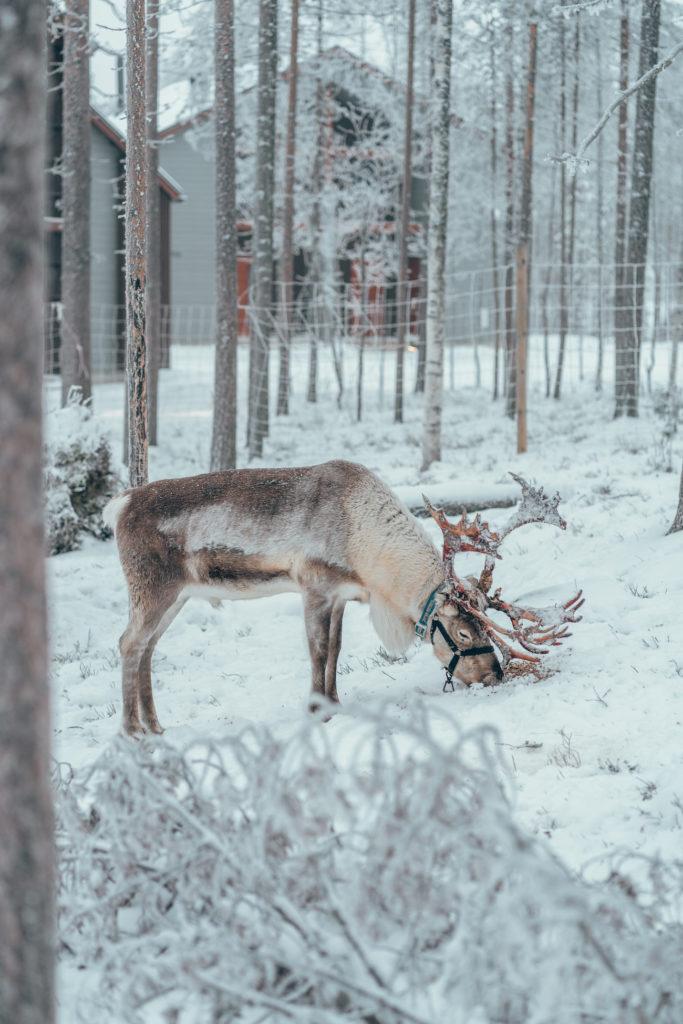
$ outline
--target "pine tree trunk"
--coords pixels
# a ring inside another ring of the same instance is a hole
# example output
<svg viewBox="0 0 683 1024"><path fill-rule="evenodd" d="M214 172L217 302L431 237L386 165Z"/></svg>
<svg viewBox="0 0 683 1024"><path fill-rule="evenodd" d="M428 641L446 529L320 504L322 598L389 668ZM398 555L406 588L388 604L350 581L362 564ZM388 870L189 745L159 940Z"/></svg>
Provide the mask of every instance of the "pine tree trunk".
<svg viewBox="0 0 683 1024"><path fill-rule="evenodd" d="M671 534L677 532L683 531L683 470L682 470L680 483L678 507L673 521L668 533Z"/></svg>
<svg viewBox="0 0 683 1024"><path fill-rule="evenodd" d="M415 29L415 0L408 0L407 75L405 103L403 173L397 291L398 314L394 417L394 422L403 422L404 390L404 372L406 339L410 326L410 302L411 290L408 278L408 236L410 221L412 182L412 135Z"/></svg>
<svg viewBox="0 0 683 1024"><path fill-rule="evenodd" d="M515 335L514 310L514 269L513 265L515 220L515 113L514 90L514 69L512 65L512 57L514 45L514 33L512 21L510 20L508 34L510 57L506 78L506 117L505 140L506 166L506 189L505 264L505 376L504 387L506 416L514 418L516 410Z"/></svg>
<svg viewBox="0 0 683 1024"><path fill-rule="evenodd" d="M658 81L656 75L637 92L630 196L627 259L629 267L629 285L628 324L624 340L624 376L623 387L617 399L616 415L638 416L639 367L642 338L644 288L648 246L650 199L652 181L656 86ZM660 0L643 0L641 22L639 78L657 62L661 8Z"/></svg>
<svg viewBox="0 0 683 1024"><path fill-rule="evenodd" d="M0 209L3 221L0 236L0 351L3 359L0 387L0 589L0 1018L6 1024L50 1024L54 1019L54 906L52 794L50 779L50 720L47 663L42 475L41 405L43 357L43 225L45 166L46 57L44 52L46 11L44 0L0 0L0 153Z"/></svg>
<svg viewBox="0 0 683 1024"><path fill-rule="evenodd" d="M71 389L77 386L84 400L91 397L90 281L90 77L89 0L67 0L64 19L62 192L62 299L63 307L61 353L62 404L65 404Z"/></svg>
<svg viewBox="0 0 683 1024"><path fill-rule="evenodd" d="M147 160L146 291L146 330L148 381L148 423L149 445L156 445L158 436L158 384L161 355L161 255L160 192L158 183L159 155L157 136L158 132L158 74L159 0L147 0L147 75L146 79L147 97Z"/></svg>
<svg viewBox="0 0 683 1024"><path fill-rule="evenodd" d="M490 100L491 135L490 140L490 167L491 181L490 185L491 201L490 224L491 242L492 272L494 344L493 399L497 400L499 396L500 330L500 299L499 292L497 202L497 159L498 153L496 92L497 88L495 54L495 33L491 28L490 60L491 95Z"/></svg>
<svg viewBox="0 0 683 1024"><path fill-rule="evenodd" d="M445 291L445 265L448 207L450 120L452 0L434 0L433 63L430 121L431 149L431 177L430 184L426 378L422 468L426 469L441 458L441 432L442 428Z"/></svg>
<svg viewBox="0 0 683 1024"><path fill-rule="evenodd" d="M235 181L235 87L234 0L215 0L214 56L215 78L214 117L215 137L216 267L216 331L213 417L211 452L211 471L233 469L236 465L237 391L237 357L238 333L236 268L237 262L236 192Z"/></svg>
<svg viewBox="0 0 683 1024"><path fill-rule="evenodd" d="M537 23L533 21L529 23L529 46L527 80L525 130L523 153L523 166L519 237L516 255L516 403L517 425L517 453L524 453L527 449L527 355L529 308L529 271L532 230L533 143L535 115L535 94L537 47Z"/></svg>
<svg viewBox="0 0 683 1024"><path fill-rule="evenodd" d="M138 486L148 481L148 431L145 298L147 191L147 143L145 89L146 67L145 0L127 0L127 122L125 218L126 234L126 324L127 328L126 369L128 404L128 467L131 486Z"/></svg>
<svg viewBox="0 0 683 1024"><path fill-rule="evenodd" d="M285 156L282 273L282 300L280 356L277 408L277 415L289 414L290 368L290 353L293 333L294 309L294 208L298 63L299 0L292 0L291 11L290 62L288 84L287 130Z"/></svg>
<svg viewBox="0 0 683 1024"><path fill-rule="evenodd" d="M626 361L625 356L629 314L628 310L629 298L626 275L627 184L628 104L624 102L619 106L618 125L616 200L615 215L615 287L614 310L615 384L615 417L622 414L624 406ZM622 93L628 87L629 59L629 0L621 0L619 89Z"/></svg>
<svg viewBox="0 0 683 1024"><path fill-rule="evenodd" d="M275 109L277 73L277 0L259 0L259 36L256 165L256 199L253 236L253 261L252 266L250 368L249 381L248 450L250 459L261 457L263 450L263 441L269 431L269 353L272 322L275 138Z"/></svg>
<svg viewBox="0 0 683 1024"><path fill-rule="evenodd" d="M560 234L559 335L558 359L553 394L555 400L560 399L568 328L567 254L567 214L566 164L563 160L560 167ZM560 135L562 152L566 152L566 80L565 27L563 17L560 22L561 73L560 78Z"/></svg>
<svg viewBox="0 0 683 1024"><path fill-rule="evenodd" d="M603 179L604 157L604 139L602 131L597 139L596 196L596 251L599 267L597 298L597 322L598 346L595 385L596 392L602 392L604 349L603 300L602 290L603 278L604 246L604 198ZM603 109L602 86L602 75L597 74L596 95L598 118L601 114ZM600 29L599 26L596 32L596 65L597 69L602 69L601 52Z"/></svg>
<svg viewBox="0 0 683 1024"><path fill-rule="evenodd" d="M312 249L311 260L307 275L310 288L309 314L307 318L309 337L309 353L307 401L311 403L317 403L318 351L318 313L320 298L320 246L321 212L320 198L322 190L323 158L325 132L324 125L324 91L319 69L316 81L316 101L315 105L317 133L312 185L314 197L311 220ZM318 0L316 21L317 29L317 55L320 62L323 48L323 11L322 0ZM313 323L311 323L310 310L313 310Z"/></svg>

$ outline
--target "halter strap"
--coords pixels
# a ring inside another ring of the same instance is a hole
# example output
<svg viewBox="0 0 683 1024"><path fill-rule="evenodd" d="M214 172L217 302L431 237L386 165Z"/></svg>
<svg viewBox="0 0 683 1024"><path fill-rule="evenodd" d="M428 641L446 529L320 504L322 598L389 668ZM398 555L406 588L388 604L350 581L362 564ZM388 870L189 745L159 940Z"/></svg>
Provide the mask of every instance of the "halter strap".
<svg viewBox="0 0 683 1024"><path fill-rule="evenodd" d="M449 685L451 690L454 690L453 674L461 657L474 656L484 654L495 653L493 646L490 645L466 649L464 650L459 648L446 629L443 624L438 618L434 617L431 624L430 631L430 640L433 646L434 638L434 633L438 630L445 642L453 653L451 660L446 668L446 680L443 687L444 693Z"/></svg>
<svg viewBox="0 0 683 1024"><path fill-rule="evenodd" d="M421 640L425 638L427 631L427 626L429 618L434 610L436 602L436 595L444 584L439 584L429 595L424 605L419 619L415 625L415 634Z"/></svg>

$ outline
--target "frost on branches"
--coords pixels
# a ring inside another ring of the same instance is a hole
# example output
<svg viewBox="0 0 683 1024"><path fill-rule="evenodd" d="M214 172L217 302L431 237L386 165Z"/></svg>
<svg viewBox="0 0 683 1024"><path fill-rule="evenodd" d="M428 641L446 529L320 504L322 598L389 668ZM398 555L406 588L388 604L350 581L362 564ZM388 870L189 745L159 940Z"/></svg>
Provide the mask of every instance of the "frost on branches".
<svg viewBox="0 0 683 1024"><path fill-rule="evenodd" d="M94 418L89 406L80 402L80 394L74 391L65 407L49 413L46 417L46 441L44 453L44 468L47 546L50 554L73 550L79 546L81 534L85 532L102 539L112 534L101 520L102 509L109 499L122 486L112 466L112 454L109 442Z"/></svg>
<svg viewBox="0 0 683 1024"><path fill-rule="evenodd" d="M115 740L83 778L61 776L57 806L61 886L59 915L62 956L91 983L82 993L83 1018L137 1022L160 1018L180 1024L193 1021L398 1022L441 1024L445 1021L576 1024L580 1021L671 1022L683 1020L683 934L680 917L681 878L646 860L612 865L606 881L592 885L572 875L544 844L519 829L513 817L496 735L490 728L459 733L451 719L417 706L409 724L386 709L347 717L337 732L307 720L289 740L254 726L222 742L200 741L181 751L165 742Z"/></svg>

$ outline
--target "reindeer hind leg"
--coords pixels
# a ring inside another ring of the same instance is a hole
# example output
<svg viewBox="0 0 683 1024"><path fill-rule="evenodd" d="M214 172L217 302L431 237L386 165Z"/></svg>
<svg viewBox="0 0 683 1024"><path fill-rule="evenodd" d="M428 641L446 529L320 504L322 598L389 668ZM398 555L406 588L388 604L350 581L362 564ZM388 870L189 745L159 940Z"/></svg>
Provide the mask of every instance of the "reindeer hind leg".
<svg viewBox="0 0 683 1024"><path fill-rule="evenodd" d="M151 688L151 656L156 642L154 636L166 614L177 596L175 591L161 599L157 593L154 605L146 606L142 601L131 599L131 609L129 623L120 640L120 648L122 660L123 731L130 736L145 732L140 716L141 703L144 699L143 710L151 713L146 723L151 727L153 720L158 724L154 710Z"/></svg>

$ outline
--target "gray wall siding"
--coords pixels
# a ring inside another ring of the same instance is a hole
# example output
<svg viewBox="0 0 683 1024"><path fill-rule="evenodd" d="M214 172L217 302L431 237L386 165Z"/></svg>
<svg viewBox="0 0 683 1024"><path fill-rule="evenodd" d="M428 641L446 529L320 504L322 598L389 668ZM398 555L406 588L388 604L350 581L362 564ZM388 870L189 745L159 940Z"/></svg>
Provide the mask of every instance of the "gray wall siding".
<svg viewBox="0 0 683 1024"><path fill-rule="evenodd" d="M171 300L174 306L212 306L215 300L214 271L215 245L215 191L213 158L209 159L192 147L184 133L167 139L160 148L160 165L180 183L187 198L183 203L174 204L172 212L171 251ZM175 319L179 330L184 318L179 317Z"/></svg>
<svg viewBox="0 0 683 1024"><path fill-rule="evenodd" d="M117 180L120 173L118 149L97 128L91 127L91 200L90 205L91 227L91 336L93 371L99 376L108 375L116 370L116 349L117 345L116 326L118 311L120 260L116 253L119 242L116 205Z"/></svg>

